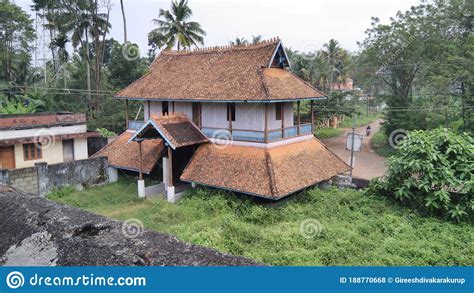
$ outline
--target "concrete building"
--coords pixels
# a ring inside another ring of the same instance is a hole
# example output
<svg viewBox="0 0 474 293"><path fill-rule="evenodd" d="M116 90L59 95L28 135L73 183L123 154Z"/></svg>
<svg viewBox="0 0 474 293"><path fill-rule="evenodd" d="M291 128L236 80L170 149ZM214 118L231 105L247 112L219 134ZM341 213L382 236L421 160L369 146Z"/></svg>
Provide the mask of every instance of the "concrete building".
<svg viewBox="0 0 474 293"><path fill-rule="evenodd" d="M84 114L58 113L37 113L35 114L26 114L0 115L0 169L15 169L31 167L36 163L41 162L45 162L49 164L53 164L85 159L89 158L88 157L87 137L99 135L96 133L87 133L86 118Z"/></svg>

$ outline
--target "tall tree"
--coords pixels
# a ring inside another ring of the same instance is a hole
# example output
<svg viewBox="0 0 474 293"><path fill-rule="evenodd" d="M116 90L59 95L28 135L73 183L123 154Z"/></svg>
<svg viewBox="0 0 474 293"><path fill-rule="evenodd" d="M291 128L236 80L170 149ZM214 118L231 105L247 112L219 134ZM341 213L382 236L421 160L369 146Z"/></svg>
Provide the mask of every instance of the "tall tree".
<svg viewBox="0 0 474 293"><path fill-rule="evenodd" d="M35 32L33 27L33 23L28 14L17 5L9 1L0 1L0 57L2 68L0 75L0 79L8 83L24 83L26 80L31 59L30 54L32 48L31 44L35 37Z"/></svg>
<svg viewBox="0 0 474 293"><path fill-rule="evenodd" d="M329 74L330 79L329 80L329 87L331 93L333 88L334 75L335 73L339 73L340 75L341 71L336 67L336 64L340 62L340 60L344 58L344 52L337 41L333 39L332 39L328 41L330 42L324 44L323 47L324 47L322 51L321 52L321 56L328 62L330 71Z"/></svg>
<svg viewBox="0 0 474 293"><path fill-rule="evenodd" d="M123 0L120 0L121 10L123 22L124 36L124 44L126 44L128 40L127 39L127 31L126 20L126 16L124 7Z"/></svg>
<svg viewBox="0 0 474 293"><path fill-rule="evenodd" d="M448 0L446 1L435 1L413 7L405 12L398 12L389 24L381 24L377 18L373 19L372 28L366 31L367 37L361 44L362 49L358 63L363 65L359 72L366 72L365 80L379 79L383 84L387 97L388 110L386 117L386 129L388 133L398 128L409 129L435 128L441 124L448 125L461 117L466 131L472 123L472 96L473 57L474 39L472 35L472 1Z"/></svg>
<svg viewBox="0 0 474 293"><path fill-rule="evenodd" d="M158 18L152 20L158 27L150 32L148 35L149 44L152 48L153 53L157 48L160 49L164 47L168 49L172 48L176 45L178 51L182 48L189 48L203 43L203 37L205 36L205 32L201 27L199 23L193 21L189 21L192 15L192 11L188 4L188 0L173 0L171 4L171 9L169 10L160 9Z"/></svg>

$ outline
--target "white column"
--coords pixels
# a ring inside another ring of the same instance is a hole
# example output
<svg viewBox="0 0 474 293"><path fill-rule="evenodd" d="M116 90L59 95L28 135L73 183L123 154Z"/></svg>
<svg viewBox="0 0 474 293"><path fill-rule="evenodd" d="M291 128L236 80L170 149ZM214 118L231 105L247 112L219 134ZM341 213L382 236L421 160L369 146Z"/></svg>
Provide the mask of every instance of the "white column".
<svg viewBox="0 0 474 293"><path fill-rule="evenodd" d="M106 170L108 171L109 181L110 183L117 182L118 178L118 169L111 167L110 167Z"/></svg>
<svg viewBox="0 0 474 293"><path fill-rule="evenodd" d="M137 184L138 188L138 195L140 198L144 198L145 196L145 181L143 180L138 180Z"/></svg>
<svg viewBox="0 0 474 293"><path fill-rule="evenodd" d="M167 191L168 183L168 159L167 157L163 157L162 163L163 167L163 183L165 188L165 192Z"/></svg>

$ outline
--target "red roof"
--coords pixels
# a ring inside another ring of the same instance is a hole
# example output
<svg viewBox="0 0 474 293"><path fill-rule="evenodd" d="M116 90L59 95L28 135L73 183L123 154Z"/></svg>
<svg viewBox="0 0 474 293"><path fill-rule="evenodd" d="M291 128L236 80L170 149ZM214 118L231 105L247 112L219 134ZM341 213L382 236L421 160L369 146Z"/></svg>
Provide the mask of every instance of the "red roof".
<svg viewBox="0 0 474 293"><path fill-rule="evenodd" d="M104 156L108 158L109 165L117 168L139 172L139 147L137 142L128 142L135 132L126 131L91 157L99 157ZM164 144L162 139L145 140L142 144L143 158L143 172L149 174L155 167L162 156L162 152L164 149Z"/></svg>
<svg viewBox="0 0 474 293"><path fill-rule="evenodd" d="M255 147L239 146L216 147L212 144L201 145L182 174L181 180L253 195L273 199L279 199L290 194L329 179L341 173L348 171L350 167L315 138L308 140L289 144L269 149Z"/></svg>
<svg viewBox="0 0 474 293"><path fill-rule="evenodd" d="M145 75L115 95L119 98L139 98L163 100L239 101L258 101L307 99L324 97L323 93L319 91L286 69L278 67L278 62L280 55L284 61L286 55L279 39L275 39L251 45L219 47L192 51L165 51L161 52L150 67L150 71Z"/></svg>

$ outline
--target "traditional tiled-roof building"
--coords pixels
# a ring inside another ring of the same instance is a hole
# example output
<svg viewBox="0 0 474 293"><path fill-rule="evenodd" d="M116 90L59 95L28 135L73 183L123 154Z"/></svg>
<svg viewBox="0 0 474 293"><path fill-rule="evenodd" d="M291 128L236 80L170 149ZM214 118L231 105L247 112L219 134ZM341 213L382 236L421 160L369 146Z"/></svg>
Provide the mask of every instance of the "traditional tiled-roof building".
<svg viewBox="0 0 474 293"><path fill-rule="evenodd" d="M139 100L144 102L145 123L127 120L129 131L97 154L109 156L110 165L148 173L158 158L163 157L163 171L166 193L172 202L175 198L174 186L185 182L224 189L270 199L278 199L313 185L349 170L348 166L313 136L313 101L325 98L324 94L289 71L289 61L279 38L252 45L219 47L186 51L164 51L156 57L148 73L118 93L115 98L125 100L127 105L129 100ZM311 121L302 124L300 113L301 101L311 101ZM135 149L134 155L125 156L122 150L129 148L130 155Z"/></svg>

